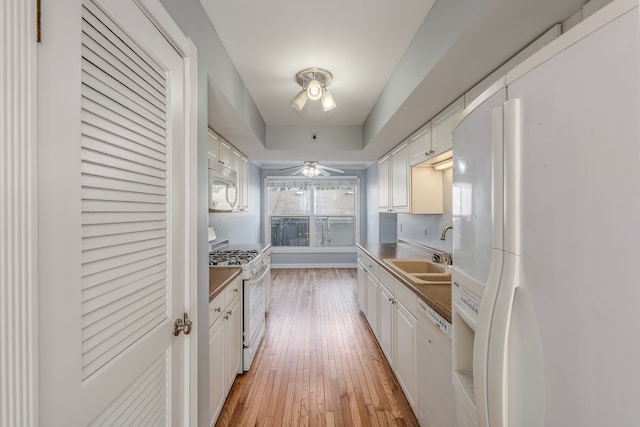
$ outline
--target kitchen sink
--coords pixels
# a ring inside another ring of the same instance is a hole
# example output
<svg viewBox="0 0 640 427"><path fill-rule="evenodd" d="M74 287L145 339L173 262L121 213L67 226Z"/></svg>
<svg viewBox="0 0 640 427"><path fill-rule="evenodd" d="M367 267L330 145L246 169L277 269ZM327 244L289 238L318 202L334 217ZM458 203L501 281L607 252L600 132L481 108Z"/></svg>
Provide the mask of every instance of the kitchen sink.
<svg viewBox="0 0 640 427"><path fill-rule="evenodd" d="M417 284L451 285L451 272L449 268L443 264L436 263L429 259L424 258L418 259L383 259L387 264L410 281Z"/></svg>

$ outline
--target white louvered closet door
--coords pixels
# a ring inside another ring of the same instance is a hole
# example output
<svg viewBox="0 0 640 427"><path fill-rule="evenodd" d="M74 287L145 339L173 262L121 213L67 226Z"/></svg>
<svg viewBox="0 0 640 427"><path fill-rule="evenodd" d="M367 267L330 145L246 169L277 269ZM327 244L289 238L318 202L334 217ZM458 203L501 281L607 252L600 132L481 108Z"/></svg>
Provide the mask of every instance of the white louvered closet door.
<svg viewBox="0 0 640 427"><path fill-rule="evenodd" d="M52 273L51 277L41 277L45 309L41 323L41 354L42 383L41 425L69 426L102 425L106 426L181 425L183 418L185 368L184 351L188 338L183 334L173 336L172 327L176 317L183 317L186 255L185 244L185 174L184 61L132 0L84 0L73 5L78 8L80 50L68 47L79 54L78 111L56 112L64 124L65 114L77 117L79 133L75 141L78 157L60 155L55 165L48 165L44 173L56 182L58 174L67 175L53 191L70 198L65 219L62 212L42 220L53 227L61 226L62 239L52 239L48 257L58 261L51 269L68 270L66 275ZM59 140L61 150L73 150L74 142Z"/></svg>

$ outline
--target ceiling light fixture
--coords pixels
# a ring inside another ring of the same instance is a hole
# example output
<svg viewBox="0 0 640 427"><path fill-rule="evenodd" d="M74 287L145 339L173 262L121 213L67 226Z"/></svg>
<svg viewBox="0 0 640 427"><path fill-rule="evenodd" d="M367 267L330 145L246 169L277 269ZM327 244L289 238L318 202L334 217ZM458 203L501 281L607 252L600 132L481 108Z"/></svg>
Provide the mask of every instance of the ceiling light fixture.
<svg viewBox="0 0 640 427"><path fill-rule="evenodd" d="M291 101L291 105L295 110L300 111L304 108L308 99L315 100L321 99L322 108L325 112L334 109L336 106L335 100L327 88L332 83L332 74L326 70L318 68L307 68L296 73L296 82L302 87L301 91L297 93Z"/></svg>

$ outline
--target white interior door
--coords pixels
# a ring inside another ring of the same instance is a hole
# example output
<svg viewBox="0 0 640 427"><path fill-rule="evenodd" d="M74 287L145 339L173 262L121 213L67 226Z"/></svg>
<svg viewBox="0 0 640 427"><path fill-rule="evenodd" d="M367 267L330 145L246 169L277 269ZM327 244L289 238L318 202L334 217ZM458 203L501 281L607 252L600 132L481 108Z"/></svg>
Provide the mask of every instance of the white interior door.
<svg viewBox="0 0 640 427"><path fill-rule="evenodd" d="M189 337L172 335L173 320L184 315L186 241L185 140L185 81L183 60L134 1L71 0L60 2L43 15L44 39L39 52L39 225L42 232L39 244L40 304L39 308L40 424L44 426L127 425L182 425L184 419L185 365L184 350Z"/></svg>

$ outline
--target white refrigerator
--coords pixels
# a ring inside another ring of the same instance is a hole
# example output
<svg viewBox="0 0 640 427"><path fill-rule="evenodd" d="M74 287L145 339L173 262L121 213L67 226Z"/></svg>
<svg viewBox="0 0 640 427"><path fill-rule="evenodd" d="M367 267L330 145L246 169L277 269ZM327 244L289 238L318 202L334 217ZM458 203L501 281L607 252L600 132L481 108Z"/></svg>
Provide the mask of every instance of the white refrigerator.
<svg viewBox="0 0 640 427"><path fill-rule="evenodd" d="M638 1L615 0L522 63L465 109L454 132L453 208L454 256L453 279L453 379L459 425L484 427L569 426L640 426L640 190L640 31Z"/></svg>

